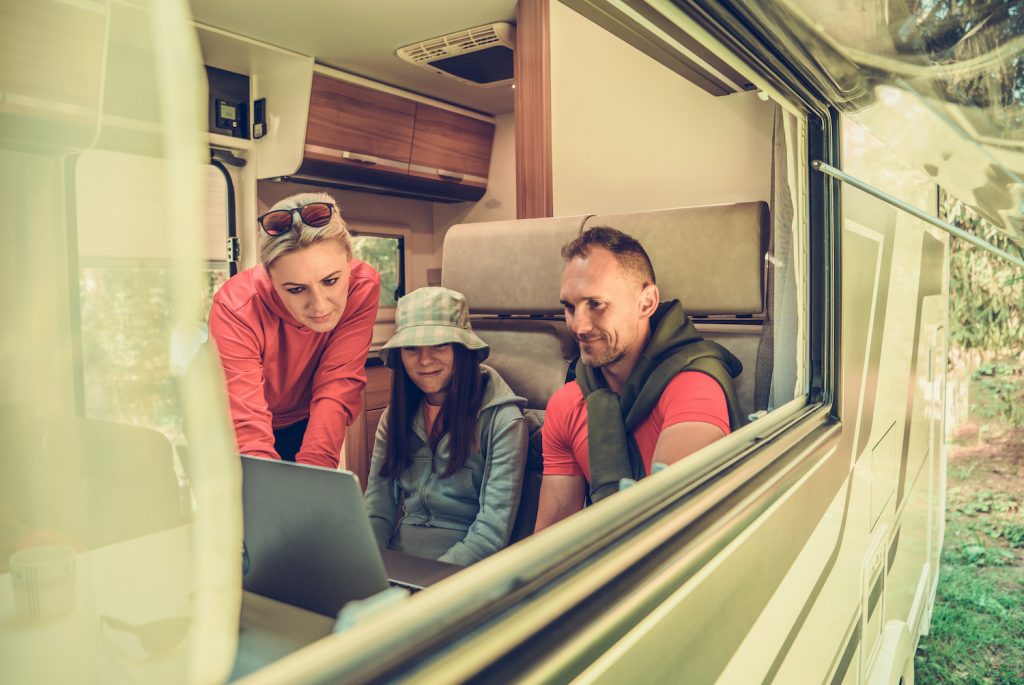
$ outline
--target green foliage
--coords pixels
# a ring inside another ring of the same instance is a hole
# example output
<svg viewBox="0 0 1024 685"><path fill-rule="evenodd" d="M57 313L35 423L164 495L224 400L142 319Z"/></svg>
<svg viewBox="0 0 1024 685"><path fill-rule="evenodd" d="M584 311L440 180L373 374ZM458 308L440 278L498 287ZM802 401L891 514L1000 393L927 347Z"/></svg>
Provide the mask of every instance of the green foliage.
<svg viewBox="0 0 1024 685"><path fill-rule="evenodd" d="M1016 556L1011 552L1000 547L989 547L979 538L974 542L963 545L959 551L959 563L979 567L1005 566L1014 562Z"/></svg>
<svg viewBox="0 0 1024 685"><path fill-rule="evenodd" d="M400 267L401 263L400 254L400 242L398 237L366 235L352 236L353 253L356 258L368 263L376 269L381 276L380 307L395 307L397 302L396 292L400 282Z"/></svg>
<svg viewBox="0 0 1024 685"><path fill-rule="evenodd" d="M915 659L915 682L932 684L973 683L988 683L1007 685L1024 683L1024 568L1011 566L982 568L945 559L940 571L939 587L929 637L923 641Z"/></svg>
<svg viewBox="0 0 1024 685"><path fill-rule="evenodd" d="M992 363L983 365L972 374L972 411L976 416L986 419L1001 419L1012 427L1024 427L1024 366L1019 361L1010 363Z"/></svg>
<svg viewBox="0 0 1024 685"><path fill-rule="evenodd" d="M949 316L951 345L968 358L990 362L975 371L972 380L972 409L980 418L1004 420L1011 427L1024 426L1024 368L1021 364L1024 335L1024 271L1005 259L955 238L950 245L950 283ZM1024 249L960 201L943 191L940 195L940 214L944 219L1010 253L1024 256ZM994 360L1013 360L1007 363L990 363Z"/></svg>
<svg viewBox="0 0 1024 685"><path fill-rule="evenodd" d="M153 428L161 431L173 441L181 434L181 415L175 383L170 371L170 345L175 271L167 268L87 266L80 270L81 314L81 344L86 416ZM203 271L204 285L202 302L196 302L197 313L204 321L210 309L213 294L227 278L227 272L222 270Z"/></svg>
<svg viewBox="0 0 1024 685"><path fill-rule="evenodd" d="M1004 527L1002 535L1010 546L1016 548L1024 548L1024 524L1011 524Z"/></svg>
<svg viewBox="0 0 1024 685"><path fill-rule="evenodd" d="M1018 510L1018 503L1007 494L1000 492L994 493L988 490L983 490L976 493L972 499L961 506L957 507L958 511L970 516L980 513L1005 513Z"/></svg>
<svg viewBox="0 0 1024 685"><path fill-rule="evenodd" d="M950 337L953 344L966 352L993 353L996 357L1019 358L1024 337L1024 271L1008 261L961 240L953 239L950 250ZM1024 256L1024 249L1015 243L1000 230L980 217L962 202L943 192L940 197L941 215L947 221L977 236L1010 253Z"/></svg>
<svg viewBox="0 0 1024 685"><path fill-rule="evenodd" d="M999 437L951 450L946 507L946 524L939 568L939 580L928 636L921 640L915 659L915 682L932 684L989 683L1004 685L1024 683L1024 518L1021 511L1024 495L1017 473L1024 457L1024 431L1017 429Z"/></svg>

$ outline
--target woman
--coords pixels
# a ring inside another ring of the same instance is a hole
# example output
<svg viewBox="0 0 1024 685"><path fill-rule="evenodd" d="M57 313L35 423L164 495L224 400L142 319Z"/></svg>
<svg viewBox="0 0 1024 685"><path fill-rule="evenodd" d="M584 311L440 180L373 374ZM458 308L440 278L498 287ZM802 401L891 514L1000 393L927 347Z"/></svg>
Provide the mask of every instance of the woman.
<svg viewBox="0 0 1024 685"><path fill-rule="evenodd" d="M371 266L354 258L347 228L332 197L323 193L306 193L285 198L259 218L261 263L232 277L215 295L210 315L210 336L216 343L226 377L231 413L240 453L337 468L346 428L360 411L366 360L379 303L380 276Z"/></svg>
<svg viewBox="0 0 1024 685"><path fill-rule="evenodd" d="M521 409L526 400L515 395L494 369L480 363L488 355L489 347L471 331L465 298L455 291L434 287L418 289L399 301L396 315L397 333L380 351L387 364L394 370L390 403L378 426L365 499L377 541L382 547L465 566L480 560L507 545L518 508L529 433Z"/></svg>

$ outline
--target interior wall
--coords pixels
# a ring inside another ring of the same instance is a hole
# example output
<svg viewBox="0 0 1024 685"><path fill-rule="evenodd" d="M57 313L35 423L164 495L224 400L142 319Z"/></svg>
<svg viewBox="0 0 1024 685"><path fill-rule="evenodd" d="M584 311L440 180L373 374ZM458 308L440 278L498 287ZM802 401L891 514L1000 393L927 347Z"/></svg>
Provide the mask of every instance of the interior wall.
<svg viewBox="0 0 1024 685"><path fill-rule="evenodd" d="M769 199L772 103L759 100L753 92L714 97L559 2L550 3L553 206L555 216L608 213Z"/></svg>
<svg viewBox="0 0 1024 685"><path fill-rule="evenodd" d="M516 219L515 121L512 113L496 116L496 126L488 177L488 186L485 196L479 201L447 204L435 202L433 212L434 236L433 250L436 262L440 267L444 236L450 227L457 224Z"/></svg>

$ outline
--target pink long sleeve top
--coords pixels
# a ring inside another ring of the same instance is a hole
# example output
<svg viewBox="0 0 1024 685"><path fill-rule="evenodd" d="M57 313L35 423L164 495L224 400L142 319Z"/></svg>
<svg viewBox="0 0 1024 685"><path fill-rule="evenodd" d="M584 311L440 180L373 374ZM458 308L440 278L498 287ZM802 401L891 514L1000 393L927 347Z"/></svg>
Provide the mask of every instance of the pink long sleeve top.
<svg viewBox="0 0 1024 685"><path fill-rule="evenodd" d="M347 304L338 325L330 332L318 333L304 326L292 316L274 290L265 268L260 264L232 277L215 295L209 319L210 337L215 341L227 380L231 414L240 453L280 460L274 446L274 431L308 418L308 424L296 462L337 468L346 430L361 409L361 393L366 381L364 368L379 303L380 276L368 263L352 259Z"/></svg>

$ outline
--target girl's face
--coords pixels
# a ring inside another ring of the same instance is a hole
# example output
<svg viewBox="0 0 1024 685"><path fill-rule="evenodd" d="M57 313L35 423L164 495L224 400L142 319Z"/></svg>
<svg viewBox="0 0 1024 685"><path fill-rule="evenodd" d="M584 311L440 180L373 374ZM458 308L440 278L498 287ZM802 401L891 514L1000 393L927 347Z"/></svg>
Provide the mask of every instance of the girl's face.
<svg viewBox="0 0 1024 685"><path fill-rule="evenodd" d="M442 404L447 394L453 372L454 352L452 343L433 346L405 347L400 349L402 361L405 371L419 389L424 393L429 404L437 406Z"/></svg>

